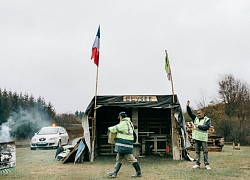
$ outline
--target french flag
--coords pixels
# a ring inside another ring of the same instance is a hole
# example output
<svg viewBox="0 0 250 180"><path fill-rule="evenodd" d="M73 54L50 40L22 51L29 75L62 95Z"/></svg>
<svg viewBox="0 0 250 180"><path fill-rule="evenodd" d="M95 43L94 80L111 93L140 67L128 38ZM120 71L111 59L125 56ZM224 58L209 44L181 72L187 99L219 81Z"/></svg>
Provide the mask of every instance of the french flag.
<svg viewBox="0 0 250 180"><path fill-rule="evenodd" d="M95 40L92 47L92 51L91 60L94 59L94 63L98 66L99 66L99 62L100 46L100 25L99 25Z"/></svg>

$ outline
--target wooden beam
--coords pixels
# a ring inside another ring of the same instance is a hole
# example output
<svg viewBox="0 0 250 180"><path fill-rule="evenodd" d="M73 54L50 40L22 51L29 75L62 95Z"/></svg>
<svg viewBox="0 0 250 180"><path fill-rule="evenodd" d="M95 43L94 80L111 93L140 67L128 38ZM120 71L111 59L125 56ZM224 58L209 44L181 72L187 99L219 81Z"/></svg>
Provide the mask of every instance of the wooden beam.
<svg viewBox="0 0 250 180"><path fill-rule="evenodd" d="M137 140L136 143L138 143L138 138L139 140L138 136L139 138L138 133L138 128L139 130L138 124L138 108L132 108L132 119L133 123L132 121L133 125L136 125L137 127L137 129L134 129L135 132L137 136Z"/></svg>
<svg viewBox="0 0 250 180"><path fill-rule="evenodd" d="M173 113L174 113L173 109L171 109L171 117L172 133L172 146L173 160L180 160L181 158L180 154L179 141L179 137L178 124L175 118Z"/></svg>

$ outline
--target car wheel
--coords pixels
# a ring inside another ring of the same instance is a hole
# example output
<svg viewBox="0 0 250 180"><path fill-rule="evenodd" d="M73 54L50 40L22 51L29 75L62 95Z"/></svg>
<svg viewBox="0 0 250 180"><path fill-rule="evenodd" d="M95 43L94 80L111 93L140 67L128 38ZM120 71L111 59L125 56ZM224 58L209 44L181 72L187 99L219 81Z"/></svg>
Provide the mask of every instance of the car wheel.
<svg viewBox="0 0 250 180"><path fill-rule="evenodd" d="M37 149L33 147L29 148L32 150L36 150Z"/></svg>
<svg viewBox="0 0 250 180"><path fill-rule="evenodd" d="M58 144L56 148L61 147L61 139L60 141L59 139Z"/></svg>

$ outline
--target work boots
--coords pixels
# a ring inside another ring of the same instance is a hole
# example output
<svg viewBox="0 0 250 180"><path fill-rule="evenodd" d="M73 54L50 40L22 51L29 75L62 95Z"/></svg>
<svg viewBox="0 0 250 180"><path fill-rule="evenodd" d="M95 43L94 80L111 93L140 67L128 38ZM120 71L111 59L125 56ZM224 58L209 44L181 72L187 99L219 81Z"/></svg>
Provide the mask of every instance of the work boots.
<svg viewBox="0 0 250 180"><path fill-rule="evenodd" d="M136 162L132 164L134 167L136 171L137 172L133 175L131 176L134 178L143 176L142 175L141 170L138 162Z"/></svg>
<svg viewBox="0 0 250 180"><path fill-rule="evenodd" d="M109 172L107 173L109 177L115 178L116 177L118 172L120 169L122 165L122 163L118 162L117 162L115 166L115 168L113 172Z"/></svg>

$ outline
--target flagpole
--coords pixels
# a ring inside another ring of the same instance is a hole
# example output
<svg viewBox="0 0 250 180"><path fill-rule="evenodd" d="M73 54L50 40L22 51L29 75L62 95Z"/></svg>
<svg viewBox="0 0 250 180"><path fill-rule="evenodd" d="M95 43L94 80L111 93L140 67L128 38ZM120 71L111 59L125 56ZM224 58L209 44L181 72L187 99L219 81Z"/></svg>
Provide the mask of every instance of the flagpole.
<svg viewBox="0 0 250 180"><path fill-rule="evenodd" d="M170 64L169 63L170 75L170 79L172 90L172 97L173 105L175 103L175 99L174 88L172 75L171 70Z"/></svg>
<svg viewBox="0 0 250 180"><path fill-rule="evenodd" d="M181 156L180 155L180 144L175 142L179 142L179 135L177 130L176 132L177 125L177 121L175 119L174 114L174 110L175 109L171 108L171 136L172 142L171 144L172 148L172 152L173 158L174 160L178 160ZM169 79L171 83L172 95L172 103L175 104L175 97L174 90L173 79L171 71L171 69L168 57L167 50L165 50L166 54L166 61L168 68L168 72L167 70L168 76L168 81ZM165 68L166 70L166 66L165 64Z"/></svg>
<svg viewBox="0 0 250 180"><path fill-rule="evenodd" d="M98 82L98 78L99 62L100 44L100 25L99 25L95 40L92 48L92 52L91 59L95 58L94 59L94 63L95 63L97 67L96 74L96 87L95 91L94 106L94 116L92 120L92 137L91 154L91 162L95 161L94 160L95 150L96 130L96 125L97 103L97 96Z"/></svg>
<svg viewBox="0 0 250 180"><path fill-rule="evenodd" d="M95 145L96 133L96 114L97 106L96 108L97 104L97 97L98 81L98 72L99 68L97 65L96 78L96 87L95 92L94 107L94 116L92 122L92 141L91 156L91 162L95 161L94 160Z"/></svg>

